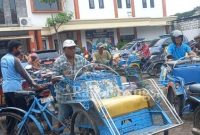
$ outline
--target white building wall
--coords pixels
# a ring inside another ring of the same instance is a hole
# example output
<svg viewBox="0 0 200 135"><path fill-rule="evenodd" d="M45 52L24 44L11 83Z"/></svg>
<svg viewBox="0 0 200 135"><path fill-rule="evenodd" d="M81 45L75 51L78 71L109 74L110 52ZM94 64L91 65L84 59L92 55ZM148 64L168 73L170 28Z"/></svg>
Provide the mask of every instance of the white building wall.
<svg viewBox="0 0 200 135"><path fill-rule="evenodd" d="M125 18L132 17L132 9L130 8L126 8L126 0L122 0L121 3L122 1L122 8L118 8L118 17L121 18Z"/></svg>
<svg viewBox="0 0 200 135"><path fill-rule="evenodd" d="M137 38L144 38L148 40L151 40L157 38L161 35L162 35L166 33L165 28L164 26L153 26L155 27L151 26L153 27L137 27Z"/></svg>
<svg viewBox="0 0 200 135"><path fill-rule="evenodd" d="M127 28L120 28L120 35L134 35L134 28L129 28L131 27Z"/></svg>
<svg viewBox="0 0 200 135"><path fill-rule="evenodd" d="M89 6L89 0L79 0L79 5L80 19L105 19L114 18L114 9L113 0L104 0L104 8L99 8L99 4L98 0L94 0L95 4L95 8L94 9L90 9Z"/></svg>
<svg viewBox="0 0 200 135"><path fill-rule="evenodd" d="M134 0L135 4L135 16L138 17L163 17L163 12L162 8L163 10L162 5L162 0L154 0L154 6L155 4L154 8L151 8L150 5L150 0L147 0L147 8L143 8L142 0Z"/></svg>
<svg viewBox="0 0 200 135"><path fill-rule="evenodd" d="M52 16L51 15L50 13L32 13L30 0L26 0L27 9L28 17L31 18L31 22L33 26L36 26L45 27L47 18ZM64 0L63 10L66 11L70 12L74 12L74 7L73 0Z"/></svg>
<svg viewBox="0 0 200 135"><path fill-rule="evenodd" d="M200 27L199 29L185 30L184 29L183 34L187 37L189 41L194 40L194 37L198 36L199 34L200 36Z"/></svg>

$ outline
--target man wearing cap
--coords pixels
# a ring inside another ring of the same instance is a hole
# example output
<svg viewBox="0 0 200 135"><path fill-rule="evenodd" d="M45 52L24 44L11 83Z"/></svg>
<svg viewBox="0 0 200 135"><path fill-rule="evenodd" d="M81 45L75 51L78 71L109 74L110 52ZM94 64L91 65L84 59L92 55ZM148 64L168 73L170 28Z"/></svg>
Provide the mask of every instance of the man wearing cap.
<svg viewBox="0 0 200 135"><path fill-rule="evenodd" d="M75 49L76 45L74 41L69 39L68 39L64 41L63 46L63 51L64 53L59 57L58 57L54 63L53 70L54 71L56 76L61 76L59 75L70 77L72 78L76 72L84 66L90 63L85 59L85 58L80 55L75 54ZM70 97L62 95L64 94L73 92L72 91L72 89L68 86L66 86L66 89L56 89L56 97L58 104L59 111L58 118L60 121L64 121L66 119L64 118L69 118L72 114L73 112L72 107L66 104L66 102L70 100Z"/></svg>
<svg viewBox="0 0 200 135"><path fill-rule="evenodd" d="M98 43L97 45L98 49L98 51L94 53L93 58L93 62L99 63L107 65L110 65L112 57L110 53L106 50L104 50L104 48L106 45L102 43Z"/></svg>

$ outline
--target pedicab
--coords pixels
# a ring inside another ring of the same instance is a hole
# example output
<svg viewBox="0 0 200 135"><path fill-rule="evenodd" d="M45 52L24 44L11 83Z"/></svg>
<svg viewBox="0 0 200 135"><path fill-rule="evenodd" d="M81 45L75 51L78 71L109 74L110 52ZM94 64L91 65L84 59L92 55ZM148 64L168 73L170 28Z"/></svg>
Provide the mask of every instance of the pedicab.
<svg viewBox="0 0 200 135"><path fill-rule="evenodd" d="M65 89L67 87L73 88L71 92L63 95L68 99L67 104L71 105L73 109L73 114L71 120L71 129L70 127L71 134L84 134L107 135L129 135L133 134L138 135L156 134L154 133L164 132L164 134L168 134L168 130L177 126L181 125L183 123L178 115L166 98L163 93L154 80L147 80L143 82L145 84L144 88L137 89L135 84L130 82L122 83L119 74L109 67L99 64L98 65L107 69L108 70L100 71L94 70L93 66L97 67L97 64L91 64L84 67L78 71L73 79L65 78L56 85L57 88L61 90Z"/></svg>
<svg viewBox="0 0 200 135"><path fill-rule="evenodd" d="M194 126L193 131L194 134L200 134L200 57L188 58L185 57L175 61L170 61L166 62L162 69L160 80L162 84L166 86L167 94L167 98L177 112L181 117L185 114L187 114L191 112L194 112L193 126Z"/></svg>

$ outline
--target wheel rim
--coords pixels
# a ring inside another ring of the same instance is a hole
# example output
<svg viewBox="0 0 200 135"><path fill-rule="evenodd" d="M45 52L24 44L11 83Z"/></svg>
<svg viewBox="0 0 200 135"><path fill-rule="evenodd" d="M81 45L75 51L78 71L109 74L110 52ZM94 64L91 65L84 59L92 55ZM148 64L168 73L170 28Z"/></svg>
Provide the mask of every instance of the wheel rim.
<svg viewBox="0 0 200 135"><path fill-rule="evenodd" d="M71 133L71 134L76 135L99 135L97 126L96 125L92 119L91 120L91 116L89 116L87 112L81 110L79 111L78 111L73 114L71 122L72 122L71 125L71 129L70 127ZM81 117L82 118L86 118L84 119L87 120L87 124L83 123L82 124L82 119L81 120L81 122L79 118Z"/></svg>
<svg viewBox="0 0 200 135"><path fill-rule="evenodd" d="M17 135L15 134L22 135L27 135L29 134L27 129L25 128L20 131L20 133L18 133L18 127L17 127L20 121L21 121L21 117L17 115L13 115L10 113L3 113L5 114L1 114L0 117L0 135L4 135L8 134Z"/></svg>

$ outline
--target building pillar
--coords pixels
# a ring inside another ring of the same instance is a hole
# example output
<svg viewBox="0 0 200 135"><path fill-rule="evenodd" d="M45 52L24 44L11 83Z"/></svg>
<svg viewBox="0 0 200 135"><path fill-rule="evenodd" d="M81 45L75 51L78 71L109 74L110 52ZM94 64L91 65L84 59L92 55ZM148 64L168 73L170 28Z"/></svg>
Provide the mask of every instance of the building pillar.
<svg viewBox="0 0 200 135"><path fill-rule="evenodd" d="M116 18L118 18L118 7L117 0L113 0L114 8L115 19Z"/></svg>
<svg viewBox="0 0 200 135"><path fill-rule="evenodd" d="M135 17L135 5L134 0L131 0L131 7L132 13L132 17Z"/></svg>
<svg viewBox="0 0 200 135"><path fill-rule="evenodd" d="M48 36L48 40L49 46L50 49L54 49L53 45L52 36Z"/></svg>
<svg viewBox="0 0 200 135"><path fill-rule="evenodd" d="M133 28L134 34L135 39L137 39L137 28L135 27Z"/></svg>
<svg viewBox="0 0 200 135"><path fill-rule="evenodd" d="M80 30L76 31L77 37L77 44L80 45L78 46L82 48L82 46L81 35L81 31Z"/></svg>
<svg viewBox="0 0 200 135"><path fill-rule="evenodd" d="M29 52L34 52L38 49L37 48L35 40L35 31L31 30L33 31L28 31L28 36L29 34L30 38L28 41L28 44Z"/></svg>
<svg viewBox="0 0 200 135"><path fill-rule="evenodd" d="M162 0L162 5L163 13L163 17L166 17L167 16L166 5L166 0Z"/></svg>
<svg viewBox="0 0 200 135"><path fill-rule="evenodd" d="M75 17L76 19L80 19L80 13L79 8L79 4L78 0L74 0L74 4L75 12Z"/></svg>
<svg viewBox="0 0 200 135"><path fill-rule="evenodd" d="M36 37L37 41L36 39L37 43L37 50L43 50L42 38L41 34L41 30L37 30L36 33Z"/></svg>
<svg viewBox="0 0 200 135"><path fill-rule="evenodd" d="M170 33L168 24L166 27L165 25L165 29L167 35L168 34Z"/></svg>
<svg viewBox="0 0 200 135"><path fill-rule="evenodd" d="M120 30L121 29L117 28L117 34L118 44L120 41Z"/></svg>

